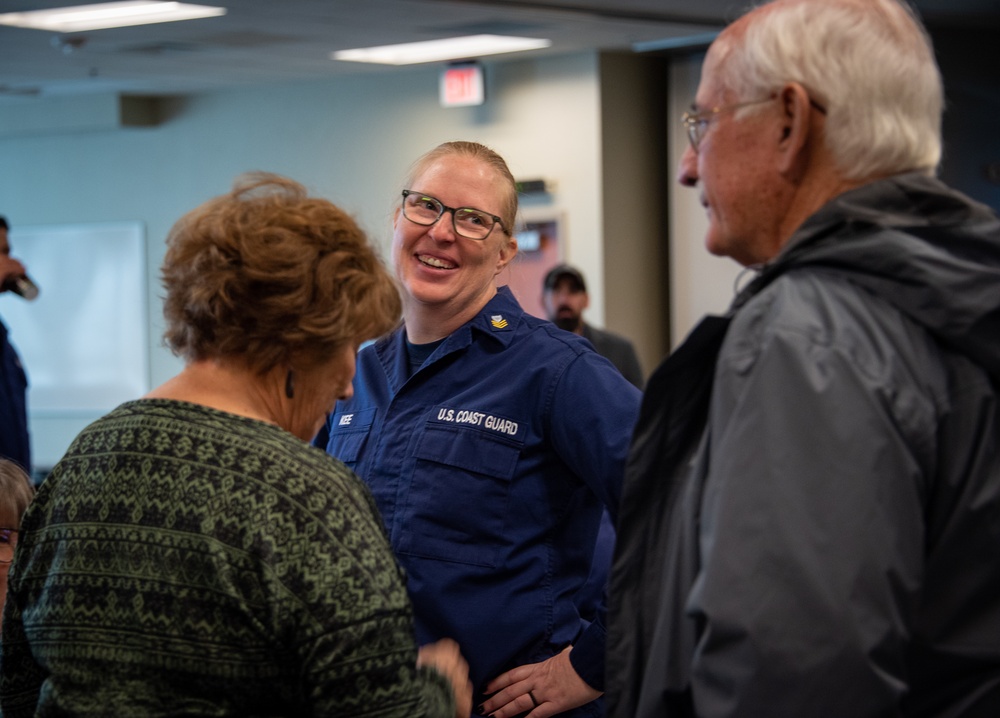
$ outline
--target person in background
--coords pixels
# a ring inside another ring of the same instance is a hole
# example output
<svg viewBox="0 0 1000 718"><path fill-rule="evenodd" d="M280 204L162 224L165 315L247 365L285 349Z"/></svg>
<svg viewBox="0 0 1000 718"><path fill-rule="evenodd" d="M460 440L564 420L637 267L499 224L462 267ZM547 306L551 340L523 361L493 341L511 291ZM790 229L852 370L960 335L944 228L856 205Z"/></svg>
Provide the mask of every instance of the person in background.
<svg viewBox="0 0 1000 718"><path fill-rule="evenodd" d="M35 489L26 472L14 461L0 458L0 626L2 626L2 611L7 595L8 574L18 540L21 518L34 495Z"/></svg>
<svg viewBox="0 0 1000 718"><path fill-rule="evenodd" d="M360 352L353 396L338 402L330 419L328 451L352 466L371 487L396 552L406 570L420 642L454 636L469 662L478 713L502 718L527 712L539 718L575 709L576 715L601 715L604 659L604 608L588 623L573 600L590 572L601 513L606 505L615 514L629 438L641 394L583 339L524 312L507 286L497 288L495 278L518 252L513 232L518 194L507 163L493 150L474 142L448 142L423 155L412 167L394 216L393 259L403 294L403 326Z"/></svg>
<svg viewBox="0 0 1000 718"><path fill-rule="evenodd" d="M584 321L583 312L589 305L589 297L583 275L578 269L566 264L560 264L551 269L546 275L543 282L543 303L548 319L564 330L571 331L589 340L599 354L608 358L619 370L628 381L641 390L644 384L643 371L634 346L630 340L613 332L596 328Z"/></svg>
<svg viewBox="0 0 1000 718"><path fill-rule="evenodd" d="M10 341L7 327L0 320L0 456L16 461L26 472L31 472L31 462L26 393L28 384L26 374L18 355ZM0 216L0 293L7 293L10 281L25 274L26 270L21 262L10 256L11 248L8 237L9 225L5 217Z"/></svg>
<svg viewBox="0 0 1000 718"><path fill-rule="evenodd" d="M46 478L23 521L3 623L0 700L4 718L33 715L393 716L467 716L472 704L466 665L452 640L417 650L405 584L367 489L344 465L307 444L336 398L349 398L358 344L396 325L401 304L392 278L353 219L328 201L309 196L301 185L277 175L253 173L236 180L233 190L187 213L170 231L162 270L168 345L186 361L182 371L141 399L125 403L84 430Z"/></svg>
<svg viewBox="0 0 1000 718"><path fill-rule="evenodd" d="M750 11L719 34L707 52L695 103L683 119L691 142L680 160L679 182L698 189L708 215L707 248L757 271L724 317L708 317L650 379L628 463L611 584L608 670L609 716L812 717L872 716L982 718L1000 715L1000 236L997 213L946 186L934 177L941 153L942 83L928 35L909 6L896 0L777 0Z"/></svg>

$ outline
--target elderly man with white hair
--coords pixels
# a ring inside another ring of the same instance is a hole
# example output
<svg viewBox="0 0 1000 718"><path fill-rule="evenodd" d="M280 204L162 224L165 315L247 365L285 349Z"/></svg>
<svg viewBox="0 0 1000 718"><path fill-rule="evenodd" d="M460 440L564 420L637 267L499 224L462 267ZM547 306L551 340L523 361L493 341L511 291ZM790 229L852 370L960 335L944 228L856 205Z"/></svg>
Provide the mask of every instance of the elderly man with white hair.
<svg viewBox="0 0 1000 718"><path fill-rule="evenodd" d="M995 212L949 188L934 177L941 153L942 84L929 38L911 9L896 0L777 0L750 11L720 34L708 51L693 108L683 117L691 142L680 162L679 182L699 189L708 215L707 248L757 271L724 317L708 317L650 379L627 465L609 600L607 695L609 716L803 718L882 716L980 718L1000 716L1000 224Z"/></svg>

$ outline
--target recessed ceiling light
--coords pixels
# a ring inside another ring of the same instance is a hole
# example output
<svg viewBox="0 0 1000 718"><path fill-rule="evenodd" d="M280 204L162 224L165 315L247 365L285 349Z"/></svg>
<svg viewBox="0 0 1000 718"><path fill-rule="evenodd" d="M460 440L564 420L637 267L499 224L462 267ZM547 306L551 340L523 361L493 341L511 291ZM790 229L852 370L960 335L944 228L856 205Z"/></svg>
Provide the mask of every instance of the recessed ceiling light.
<svg viewBox="0 0 1000 718"><path fill-rule="evenodd" d="M161 2L150 0L130 0L123 2L115 2L31 11L0 14L0 24L66 33L202 18L223 15L228 11L224 8L173 2Z"/></svg>
<svg viewBox="0 0 1000 718"><path fill-rule="evenodd" d="M489 35L476 35L436 40L338 51L331 53L331 59L346 61L400 65L463 59L471 59L488 55L544 48L551 45L551 40L509 36Z"/></svg>

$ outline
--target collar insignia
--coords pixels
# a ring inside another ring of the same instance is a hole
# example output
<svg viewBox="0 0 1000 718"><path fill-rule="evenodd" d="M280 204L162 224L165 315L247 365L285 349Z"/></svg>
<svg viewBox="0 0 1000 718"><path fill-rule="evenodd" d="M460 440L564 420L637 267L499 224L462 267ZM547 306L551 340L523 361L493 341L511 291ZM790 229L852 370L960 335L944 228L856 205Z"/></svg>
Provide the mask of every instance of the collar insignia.
<svg viewBox="0 0 1000 718"><path fill-rule="evenodd" d="M507 327L508 323L506 319L504 319L502 315L492 315L490 318L492 326L496 329L503 329Z"/></svg>

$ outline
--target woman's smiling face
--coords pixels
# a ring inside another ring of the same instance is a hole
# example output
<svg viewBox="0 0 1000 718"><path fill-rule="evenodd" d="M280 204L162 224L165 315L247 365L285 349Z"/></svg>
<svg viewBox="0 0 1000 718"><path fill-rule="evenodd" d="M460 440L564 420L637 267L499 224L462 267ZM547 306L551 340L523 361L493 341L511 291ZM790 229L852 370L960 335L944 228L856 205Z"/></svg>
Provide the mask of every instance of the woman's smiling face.
<svg viewBox="0 0 1000 718"><path fill-rule="evenodd" d="M469 318L480 310L496 292L494 278L516 254L516 243L497 223L485 240L470 239L455 234L451 212L446 211L431 227L408 221L398 209L394 219L393 256L397 275L404 289L404 305L410 309L419 304L423 312L439 313L442 318L462 317ZM477 209L492 215L500 215L504 196L503 181L489 165L472 157L452 153L436 159L414 178L410 189L434 197L448 207Z"/></svg>

